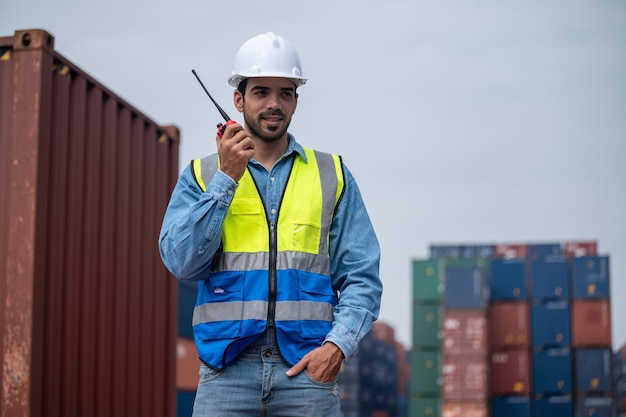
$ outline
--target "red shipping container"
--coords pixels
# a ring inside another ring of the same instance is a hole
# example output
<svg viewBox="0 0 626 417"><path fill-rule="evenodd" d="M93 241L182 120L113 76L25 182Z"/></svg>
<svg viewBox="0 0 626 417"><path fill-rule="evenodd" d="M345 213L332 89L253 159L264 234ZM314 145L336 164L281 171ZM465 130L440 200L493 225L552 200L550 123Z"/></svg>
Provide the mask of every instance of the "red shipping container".
<svg viewBox="0 0 626 417"><path fill-rule="evenodd" d="M530 394L531 390L530 359L529 353L527 349L520 349L518 350L508 350L496 351L491 354L491 394L495 396L500 395L521 395Z"/></svg>
<svg viewBox="0 0 626 417"><path fill-rule="evenodd" d="M572 345L575 347L604 347L611 346L612 340L611 332L610 303L610 299L603 299L601 300L589 300L581 301L575 300L572 304Z"/></svg>
<svg viewBox="0 0 626 417"><path fill-rule="evenodd" d="M489 413L488 405L483 403L463 402L444 402L442 406L442 417L488 417Z"/></svg>
<svg viewBox="0 0 626 417"><path fill-rule="evenodd" d="M515 302L495 302L491 304L491 323L490 336L491 346L496 348L501 347L511 347L526 346L530 344L529 325L529 305L525 302Z"/></svg>
<svg viewBox="0 0 626 417"><path fill-rule="evenodd" d="M481 354L474 354L456 353L454 354L444 354L444 359L442 369L442 377L443 381L442 390L442 396L445 401L487 401L488 397L488 382L487 378L488 362L488 356Z"/></svg>
<svg viewBox="0 0 626 417"><path fill-rule="evenodd" d="M494 251L494 258L518 258L525 259L528 257L529 249L529 244L496 244Z"/></svg>
<svg viewBox="0 0 626 417"><path fill-rule="evenodd" d="M194 340L187 339L178 337L176 345L176 387L178 390L189 391L196 391L199 377L200 362Z"/></svg>
<svg viewBox="0 0 626 417"><path fill-rule="evenodd" d="M570 241L568 242L564 242L562 246L563 250L563 255L567 257L590 256L597 255L597 241L582 241L578 242Z"/></svg>
<svg viewBox="0 0 626 417"><path fill-rule="evenodd" d="M487 312L482 310L446 310L444 313L443 328L443 353L481 353L486 354L488 351Z"/></svg>

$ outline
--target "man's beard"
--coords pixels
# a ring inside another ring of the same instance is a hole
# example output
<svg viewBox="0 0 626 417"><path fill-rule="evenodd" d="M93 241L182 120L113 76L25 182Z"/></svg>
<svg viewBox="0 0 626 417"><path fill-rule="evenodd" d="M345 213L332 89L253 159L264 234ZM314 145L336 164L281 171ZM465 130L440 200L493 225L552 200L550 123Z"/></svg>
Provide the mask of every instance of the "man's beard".
<svg viewBox="0 0 626 417"><path fill-rule="evenodd" d="M286 115L279 111L266 111L259 114L258 119L260 121L264 116L275 115L281 116L286 122L282 128L270 128L270 133L265 133L260 126L261 123L249 116L244 111L244 117L246 128L252 135L268 143L276 141L282 138L285 134L289 126L290 122Z"/></svg>

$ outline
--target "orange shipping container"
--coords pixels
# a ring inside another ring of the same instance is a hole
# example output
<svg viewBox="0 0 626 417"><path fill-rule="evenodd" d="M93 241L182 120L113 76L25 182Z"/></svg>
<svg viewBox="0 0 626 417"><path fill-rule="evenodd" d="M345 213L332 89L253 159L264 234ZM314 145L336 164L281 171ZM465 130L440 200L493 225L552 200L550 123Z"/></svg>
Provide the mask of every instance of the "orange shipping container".
<svg viewBox="0 0 626 417"><path fill-rule="evenodd" d="M610 299L604 299L600 300L575 300L572 304L572 345L575 347L604 347L611 346L612 341L610 311Z"/></svg>
<svg viewBox="0 0 626 417"><path fill-rule="evenodd" d="M443 328L443 353L479 353L486 354L488 351L487 312L483 310L446 310L444 313Z"/></svg>
<svg viewBox="0 0 626 417"><path fill-rule="evenodd" d="M489 413L489 409L487 404L480 403L464 402L444 402L442 406L442 417L488 417Z"/></svg>
<svg viewBox="0 0 626 417"><path fill-rule="evenodd" d="M496 244L494 251L494 258L506 258L508 259L513 258L527 259L529 252L529 244Z"/></svg>
<svg viewBox="0 0 626 417"><path fill-rule="evenodd" d="M175 411L176 281L163 266L156 245L162 217L178 175L178 128L159 125L54 50L54 36L42 30L17 30L13 36L0 37L0 227L0 351L4 364L0 381L0 414L5 416L90 417L127 416L171 417Z"/></svg>
<svg viewBox="0 0 626 417"><path fill-rule="evenodd" d="M194 340L178 337L176 345L176 356L177 360L176 371L176 387L178 390L189 391L196 391L199 378L200 361L198 355L196 346Z"/></svg>
<svg viewBox="0 0 626 417"><path fill-rule="evenodd" d="M443 381L442 390L442 396L445 401L475 401L486 402L488 398L488 381L487 377L489 368L488 357L482 354L455 353L451 354L444 354L442 370L442 377Z"/></svg>
<svg viewBox="0 0 626 417"><path fill-rule="evenodd" d="M597 255L597 241L569 241L563 243L563 255L567 257L590 256Z"/></svg>
<svg viewBox="0 0 626 417"><path fill-rule="evenodd" d="M529 394L531 390L530 359L528 349L521 349L517 350L502 350L496 351L491 354L491 394L495 396L502 395L520 395Z"/></svg>
<svg viewBox="0 0 626 417"><path fill-rule="evenodd" d="M490 315L491 321L490 338L492 348L528 346L530 344L529 329L529 305L525 302L513 302L495 302L491 304L491 310Z"/></svg>

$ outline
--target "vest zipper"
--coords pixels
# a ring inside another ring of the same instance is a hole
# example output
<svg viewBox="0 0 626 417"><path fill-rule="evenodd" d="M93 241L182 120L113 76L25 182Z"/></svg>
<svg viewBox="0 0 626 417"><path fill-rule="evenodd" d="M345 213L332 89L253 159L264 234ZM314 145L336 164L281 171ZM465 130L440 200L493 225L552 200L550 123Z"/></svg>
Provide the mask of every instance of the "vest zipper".
<svg viewBox="0 0 626 417"><path fill-rule="evenodd" d="M275 325L275 316L277 284L276 270L277 258L277 252L276 223L272 221L269 224L269 257L268 290L268 313L267 322L268 328L273 329Z"/></svg>

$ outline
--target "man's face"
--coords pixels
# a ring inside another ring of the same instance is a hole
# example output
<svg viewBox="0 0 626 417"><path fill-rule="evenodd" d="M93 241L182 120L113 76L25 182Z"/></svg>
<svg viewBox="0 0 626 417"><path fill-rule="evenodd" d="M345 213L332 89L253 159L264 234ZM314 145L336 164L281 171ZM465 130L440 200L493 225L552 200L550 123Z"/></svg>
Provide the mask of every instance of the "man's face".
<svg viewBox="0 0 626 417"><path fill-rule="evenodd" d="M289 125L297 106L297 96L295 83L285 78L260 77L249 79L246 88L245 98L239 91L235 91L235 105L239 111L243 112L246 128L254 136L266 142L276 141L286 136Z"/></svg>

